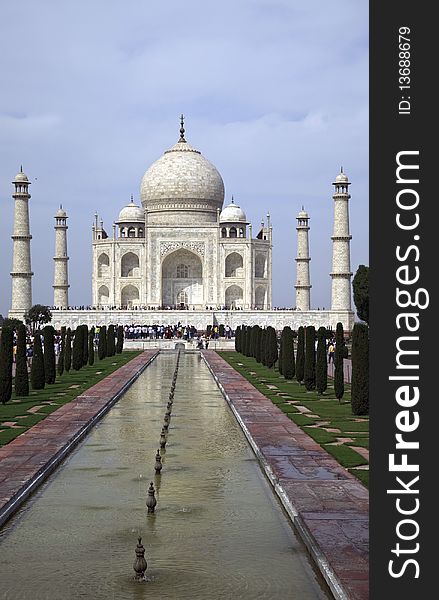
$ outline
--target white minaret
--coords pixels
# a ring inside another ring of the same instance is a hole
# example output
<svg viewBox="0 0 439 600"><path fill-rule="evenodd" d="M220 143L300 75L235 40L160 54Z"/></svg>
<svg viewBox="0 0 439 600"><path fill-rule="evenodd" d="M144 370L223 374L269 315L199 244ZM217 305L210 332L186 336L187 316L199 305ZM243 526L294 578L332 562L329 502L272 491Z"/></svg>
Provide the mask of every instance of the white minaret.
<svg viewBox="0 0 439 600"><path fill-rule="evenodd" d="M310 290L312 286L310 284L310 272L309 265L310 261L309 250L309 217L303 206L297 217L297 246L296 269L296 309L303 311L310 311Z"/></svg>
<svg viewBox="0 0 439 600"><path fill-rule="evenodd" d="M54 306L60 308L68 308L68 288L70 287L68 283L68 262L69 258L67 254L67 215L61 205L55 216L55 245L54 268Z"/></svg>
<svg viewBox="0 0 439 600"><path fill-rule="evenodd" d="M350 264L350 244L351 236L349 230L349 203L350 195L348 189L349 183L348 178L341 167L341 171L333 184L335 187L335 192L333 196L334 202L334 222L332 239L333 243L332 271L330 275L332 279L332 289L331 310L351 310L351 280L352 274Z"/></svg>
<svg viewBox="0 0 439 600"><path fill-rule="evenodd" d="M15 191L12 195L15 201L14 222L14 226L12 238L13 242L13 262L11 274L12 280L12 296L11 313L15 313L15 316L19 318L32 307L32 280L30 242L32 238L30 234L29 213L29 209L28 202L31 197L28 190L29 182L21 167L20 171L12 182L15 187Z"/></svg>

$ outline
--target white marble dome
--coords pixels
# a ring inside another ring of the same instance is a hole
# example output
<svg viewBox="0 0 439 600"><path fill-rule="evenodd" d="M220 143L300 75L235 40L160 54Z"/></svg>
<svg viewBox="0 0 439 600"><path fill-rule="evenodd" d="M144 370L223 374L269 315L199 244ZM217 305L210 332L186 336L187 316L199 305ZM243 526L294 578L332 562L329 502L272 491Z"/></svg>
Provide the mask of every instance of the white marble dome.
<svg viewBox="0 0 439 600"><path fill-rule="evenodd" d="M220 215L220 222L223 223L237 223L235 222L247 223L246 215L239 205L235 204L232 198L232 202L223 209Z"/></svg>
<svg viewBox="0 0 439 600"><path fill-rule="evenodd" d="M198 211L216 213L217 209L221 210L224 199L224 184L221 176L216 168L183 138L179 141L150 166L144 175L141 184L141 200L144 207L151 211L185 211L194 212Z"/></svg>
<svg viewBox="0 0 439 600"><path fill-rule="evenodd" d="M120 211L118 221L119 223L124 222L130 223L143 222L144 220L144 213L143 209L132 202L131 202Z"/></svg>

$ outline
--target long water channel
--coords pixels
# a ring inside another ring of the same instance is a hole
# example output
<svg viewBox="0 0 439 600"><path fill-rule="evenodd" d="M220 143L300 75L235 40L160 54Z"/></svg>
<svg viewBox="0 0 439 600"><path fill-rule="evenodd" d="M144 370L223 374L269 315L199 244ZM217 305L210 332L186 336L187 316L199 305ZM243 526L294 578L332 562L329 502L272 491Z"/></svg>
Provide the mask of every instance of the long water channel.
<svg viewBox="0 0 439 600"><path fill-rule="evenodd" d="M306 551L272 492L246 439L200 355L195 353L181 353L167 446L162 454L163 468L160 476L155 476L154 463L177 357L175 352L161 353L63 464L4 527L0 535L0 598L14 600L71 600L81 598L97 600L160 600L273 599L318 600L332 597L315 571ZM139 534L146 551L148 582L133 581L134 552ZM157 506L154 514L146 514L147 487L152 480L157 490Z"/></svg>

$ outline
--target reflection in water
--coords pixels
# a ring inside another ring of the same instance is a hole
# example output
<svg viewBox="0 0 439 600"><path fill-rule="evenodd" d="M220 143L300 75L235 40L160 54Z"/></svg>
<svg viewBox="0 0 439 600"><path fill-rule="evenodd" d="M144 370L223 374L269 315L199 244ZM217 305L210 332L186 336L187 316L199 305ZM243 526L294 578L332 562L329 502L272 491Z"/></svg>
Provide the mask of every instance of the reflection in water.
<svg viewBox="0 0 439 600"><path fill-rule="evenodd" d="M182 354L177 382L167 445L161 452L163 467L161 476L154 473L155 457L176 359L176 353L160 355L95 428L83 443L4 528L0 538L1 599L71 600L80 598L102 600L162 600L285 599L306 600L329 598L310 565L307 554L277 503L240 429L206 367L198 354ZM133 565L138 534L142 536L150 583L133 582ZM148 515L146 505L147 489L152 480L156 489L157 505L155 513Z"/></svg>

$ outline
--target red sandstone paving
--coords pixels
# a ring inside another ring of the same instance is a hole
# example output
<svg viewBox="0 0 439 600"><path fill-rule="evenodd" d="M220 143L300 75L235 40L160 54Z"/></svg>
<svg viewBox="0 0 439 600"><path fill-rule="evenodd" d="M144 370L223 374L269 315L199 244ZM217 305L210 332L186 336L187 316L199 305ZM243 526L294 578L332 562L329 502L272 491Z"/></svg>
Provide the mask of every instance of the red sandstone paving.
<svg viewBox="0 0 439 600"><path fill-rule="evenodd" d="M203 354L262 454L296 511L301 522L329 563L350 600L369 600L368 576L369 572L368 491L362 484L311 438L307 435L276 406L237 372L213 350L205 350Z"/></svg>
<svg viewBox="0 0 439 600"><path fill-rule="evenodd" d="M140 369L147 362L156 354L156 350L147 350L123 366L70 402L49 415L43 420L0 449L0 507L12 500L32 478L36 476L49 461L73 439L76 435L123 387Z"/></svg>

